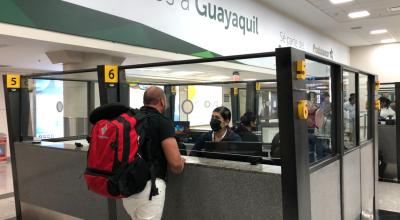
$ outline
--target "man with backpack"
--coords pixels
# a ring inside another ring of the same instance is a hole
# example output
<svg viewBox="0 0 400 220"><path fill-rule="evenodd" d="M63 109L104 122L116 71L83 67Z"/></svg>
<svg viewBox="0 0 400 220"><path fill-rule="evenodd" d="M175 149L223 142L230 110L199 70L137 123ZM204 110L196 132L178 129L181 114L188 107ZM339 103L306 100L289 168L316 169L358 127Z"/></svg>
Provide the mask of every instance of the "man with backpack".
<svg viewBox="0 0 400 220"><path fill-rule="evenodd" d="M185 160L181 157L175 137L175 131L172 122L162 114L165 110L167 106L167 102L166 97L162 89L152 86L145 91L143 99L144 106L139 110L143 113L148 116L148 122L149 126L146 135L151 141L151 155L150 157L154 165L154 174L156 178L155 184L156 188L151 200L149 199L149 195L154 188L152 188L151 180L148 181L146 186L143 191L123 199L123 204L126 210L132 219L138 220L141 219L152 220L161 219L164 205L166 188L167 165L173 173L178 174L182 172L184 168L184 164ZM149 156L144 151L143 158L147 161L149 160Z"/></svg>

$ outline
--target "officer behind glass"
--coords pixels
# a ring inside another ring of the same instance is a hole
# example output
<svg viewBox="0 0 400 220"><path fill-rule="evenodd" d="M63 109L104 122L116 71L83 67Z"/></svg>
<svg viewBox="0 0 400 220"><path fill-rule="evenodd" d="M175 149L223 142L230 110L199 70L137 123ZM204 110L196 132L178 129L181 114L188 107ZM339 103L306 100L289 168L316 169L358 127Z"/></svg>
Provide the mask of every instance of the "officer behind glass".
<svg viewBox="0 0 400 220"><path fill-rule="evenodd" d="M216 142L227 141L231 141L240 142L241 140L240 136L230 129L229 125L231 120L231 112L227 107L222 106L215 109L214 108L211 119L210 124L212 130L200 136L193 148L192 153L191 151L190 156L197 156L199 151L203 150L205 147L205 142L209 141Z"/></svg>

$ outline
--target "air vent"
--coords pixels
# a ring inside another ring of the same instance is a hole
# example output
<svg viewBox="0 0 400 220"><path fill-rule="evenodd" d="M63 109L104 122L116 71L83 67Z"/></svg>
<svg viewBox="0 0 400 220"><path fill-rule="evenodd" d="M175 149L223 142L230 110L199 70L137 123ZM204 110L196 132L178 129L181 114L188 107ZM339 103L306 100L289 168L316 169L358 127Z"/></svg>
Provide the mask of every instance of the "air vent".
<svg viewBox="0 0 400 220"><path fill-rule="evenodd" d="M357 27L352 27L349 29L354 30L358 30L362 29L362 26L355 26Z"/></svg>

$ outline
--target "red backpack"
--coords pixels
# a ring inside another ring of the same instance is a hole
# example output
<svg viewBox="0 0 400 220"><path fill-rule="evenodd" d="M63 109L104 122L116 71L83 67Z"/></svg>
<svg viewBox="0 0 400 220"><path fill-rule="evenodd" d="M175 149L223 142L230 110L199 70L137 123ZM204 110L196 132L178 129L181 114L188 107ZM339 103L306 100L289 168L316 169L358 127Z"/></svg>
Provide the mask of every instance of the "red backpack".
<svg viewBox="0 0 400 220"><path fill-rule="evenodd" d="M89 119L93 126L90 136L88 139L90 144L87 156L87 167L84 174L87 185L89 190L103 196L116 199L125 198L142 191L145 187L148 180L152 180L152 186L150 196L150 201L152 196L157 195L158 191L155 185L155 178L151 156L151 141L146 136L146 131L148 127L147 115L138 110L134 110L120 104L108 104L95 109L90 115ZM143 150L145 149L150 161L145 161L142 157Z"/></svg>

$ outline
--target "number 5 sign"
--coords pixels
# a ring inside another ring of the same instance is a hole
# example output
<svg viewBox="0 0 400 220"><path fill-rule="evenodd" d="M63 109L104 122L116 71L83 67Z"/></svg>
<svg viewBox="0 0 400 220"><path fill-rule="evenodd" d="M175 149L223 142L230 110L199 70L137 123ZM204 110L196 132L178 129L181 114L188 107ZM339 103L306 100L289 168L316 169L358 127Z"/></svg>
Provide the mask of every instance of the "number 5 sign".
<svg viewBox="0 0 400 220"><path fill-rule="evenodd" d="M105 82L108 83L118 83L118 78L119 80L118 73L118 66L106 65L104 66Z"/></svg>
<svg viewBox="0 0 400 220"><path fill-rule="evenodd" d="M7 85L6 83L7 88L16 89L17 89L21 88L20 77L20 75L16 74L7 74Z"/></svg>

